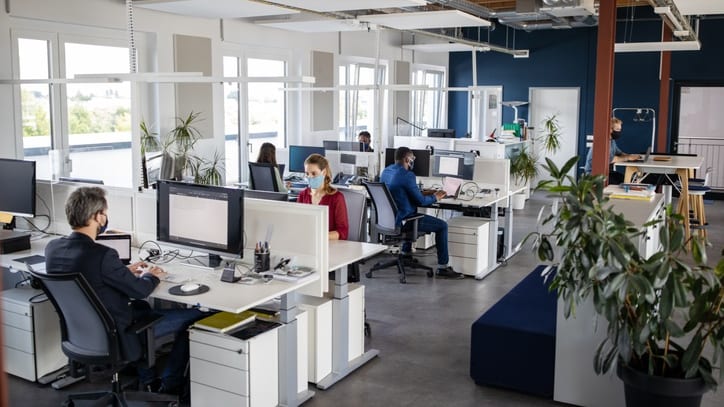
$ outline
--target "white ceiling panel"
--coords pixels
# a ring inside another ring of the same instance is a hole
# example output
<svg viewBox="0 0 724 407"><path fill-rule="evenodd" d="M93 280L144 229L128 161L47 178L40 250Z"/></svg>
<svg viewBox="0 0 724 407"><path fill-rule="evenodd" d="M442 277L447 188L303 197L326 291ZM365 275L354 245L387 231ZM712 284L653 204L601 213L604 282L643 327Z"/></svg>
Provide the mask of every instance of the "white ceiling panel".
<svg viewBox="0 0 724 407"><path fill-rule="evenodd" d="M681 13L685 15L701 15L724 14L724 0L675 0L674 2Z"/></svg>
<svg viewBox="0 0 724 407"><path fill-rule="evenodd" d="M275 3L282 4L299 8L321 12L373 9L420 6L428 4L426 0L268 0Z"/></svg>
<svg viewBox="0 0 724 407"><path fill-rule="evenodd" d="M457 10L444 10L440 11L419 12L384 14L379 14L359 16L360 20L382 25L401 30L435 28L489 26L491 22Z"/></svg>
<svg viewBox="0 0 724 407"><path fill-rule="evenodd" d="M345 19L325 19L321 20L296 20L274 21L268 21L257 22L258 25L299 32L312 33L334 32L347 31L354 31L367 30L368 24L364 24L357 20Z"/></svg>
<svg viewBox="0 0 724 407"><path fill-rule="evenodd" d="M216 0L212 1L204 0L177 0L161 1L155 0L143 1L135 0L133 6L165 12L185 15L197 17L214 18L241 18L271 16L289 14L295 14L299 12L287 8L274 6L246 0Z"/></svg>

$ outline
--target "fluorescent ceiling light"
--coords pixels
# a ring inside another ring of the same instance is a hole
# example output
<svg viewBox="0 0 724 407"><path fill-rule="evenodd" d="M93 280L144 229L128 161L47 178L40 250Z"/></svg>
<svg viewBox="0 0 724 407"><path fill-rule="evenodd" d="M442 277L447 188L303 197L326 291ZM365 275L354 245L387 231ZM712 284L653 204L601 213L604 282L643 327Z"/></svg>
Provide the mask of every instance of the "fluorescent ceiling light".
<svg viewBox="0 0 724 407"><path fill-rule="evenodd" d="M171 13L197 17L214 18L243 18L290 14L295 14L300 12L289 9L247 0L216 0L212 1L204 0L171 0L167 1L147 0L145 1L137 0L133 2L133 6Z"/></svg>
<svg viewBox="0 0 724 407"><path fill-rule="evenodd" d="M673 51L698 51L701 47L701 43L697 40L695 41L680 41L658 42L619 43L615 44L615 52L621 53L626 52L650 52Z"/></svg>
<svg viewBox="0 0 724 407"><path fill-rule="evenodd" d="M657 14L665 14L669 20L675 27L677 31L683 31L683 27L681 23L678 18L674 15L669 6L664 7L655 7L653 11Z"/></svg>
<svg viewBox="0 0 724 407"><path fill-rule="evenodd" d="M272 21L263 21L257 22L258 25L298 32L315 33L349 31L358 31L377 28L366 23L362 23L358 20L350 19L323 19L321 20L294 20Z"/></svg>
<svg viewBox="0 0 724 407"><path fill-rule="evenodd" d="M422 29L431 28L466 27L473 27L490 26L490 22L472 15L456 10L444 10L440 11L418 12L381 14L358 16L360 20L374 23L400 30Z"/></svg>
<svg viewBox="0 0 724 407"><path fill-rule="evenodd" d="M308 10L323 12L357 10L408 7L427 5L427 0L269 0L272 2Z"/></svg>
<svg viewBox="0 0 724 407"><path fill-rule="evenodd" d="M462 51L471 51L475 48L470 45L458 43L430 43L428 44L409 44L401 46L403 49L429 53L459 52Z"/></svg>
<svg viewBox="0 0 724 407"><path fill-rule="evenodd" d="M701 15L724 14L724 0L674 0L674 3L682 15Z"/></svg>

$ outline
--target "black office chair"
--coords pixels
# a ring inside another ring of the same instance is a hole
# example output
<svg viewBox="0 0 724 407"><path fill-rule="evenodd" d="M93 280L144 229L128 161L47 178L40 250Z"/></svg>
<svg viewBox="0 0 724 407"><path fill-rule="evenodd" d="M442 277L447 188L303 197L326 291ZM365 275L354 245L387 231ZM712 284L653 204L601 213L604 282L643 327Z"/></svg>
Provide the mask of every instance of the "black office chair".
<svg viewBox="0 0 724 407"><path fill-rule="evenodd" d="M417 228L418 220L424 216L417 213L404 219L401 226L396 226L397 207L391 194L384 183L376 182L368 182L364 184L372 201L375 211L374 228L376 232L381 235L383 244L393 244L405 242L413 242L419 237ZM386 268L395 265L400 275L400 283L406 283L406 268L427 270L427 277L433 277L433 269L420 263L410 255L406 256L400 251L396 259L376 264L366 273L366 277L371 278L374 271Z"/></svg>
<svg viewBox="0 0 724 407"><path fill-rule="evenodd" d="M165 403L170 406L178 406L178 398L171 395L142 392L124 392L119 379L119 372L134 361L124 360L121 352L119 333L112 317L81 273L59 273L47 274L31 271L32 276L41 282L41 287L55 308L59 317L61 332L61 349L71 362L85 365L88 372L92 366L109 366L112 373L112 391L82 393L69 395L64 405L73 406L76 400L97 400L96 405L127 406L127 400ZM145 334L145 363L153 367L155 352L152 327L163 315L155 314L129 327L128 331L140 335Z"/></svg>
<svg viewBox="0 0 724 407"><path fill-rule="evenodd" d="M255 163L249 162L250 178L250 183L251 189L255 190L279 192L279 186L277 183L277 179L275 169L277 168L273 164L267 163Z"/></svg>
<svg viewBox="0 0 724 407"><path fill-rule="evenodd" d="M336 189L344 196L347 209L349 230L347 240L352 241L367 242L366 218L367 208L365 195L358 191L348 188L340 187ZM359 262L356 262L348 266L348 282L360 282Z"/></svg>

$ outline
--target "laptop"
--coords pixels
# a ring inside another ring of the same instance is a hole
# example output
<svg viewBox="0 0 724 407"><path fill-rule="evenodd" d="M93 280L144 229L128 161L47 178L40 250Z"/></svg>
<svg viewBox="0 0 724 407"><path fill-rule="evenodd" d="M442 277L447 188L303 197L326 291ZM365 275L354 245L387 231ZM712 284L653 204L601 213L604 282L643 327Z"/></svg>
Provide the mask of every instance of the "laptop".
<svg viewBox="0 0 724 407"><path fill-rule="evenodd" d="M132 258L131 249L131 235L124 233L109 233L96 236L96 242L105 246L115 249L118 253L120 259L124 264L129 265Z"/></svg>
<svg viewBox="0 0 724 407"><path fill-rule="evenodd" d="M461 187L464 180L459 178L453 177L443 177L442 189L446 194L445 198L457 199L460 193Z"/></svg>
<svg viewBox="0 0 724 407"><path fill-rule="evenodd" d="M643 159L639 159L633 160L628 161L628 162L639 163L643 163L648 161L651 153L651 147L648 147L646 151L645 155Z"/></svg>

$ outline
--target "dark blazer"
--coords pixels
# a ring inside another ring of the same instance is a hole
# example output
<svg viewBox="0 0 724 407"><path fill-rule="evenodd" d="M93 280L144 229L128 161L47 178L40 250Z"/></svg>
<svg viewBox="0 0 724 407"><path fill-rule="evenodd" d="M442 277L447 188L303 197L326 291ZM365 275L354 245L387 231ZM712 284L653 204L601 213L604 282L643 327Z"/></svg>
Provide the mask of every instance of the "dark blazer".
<svg viewBox="0 0 724 407"><path fill-rule="evenodd" d="M74 232L68 236L53 240L47 245L45 252L47 273L57 273L80 272L87 280L114 319L120 336L123 355L126 360L137 360L143 354L138 336L133 333L127 333L126 328L132 324L133 314L130 304L131 299L142 299L147 297L159 283L159 279L149 274L142 277L135 277L120 260L116 251L108 247L97 243L85 234Z"/></svg>

